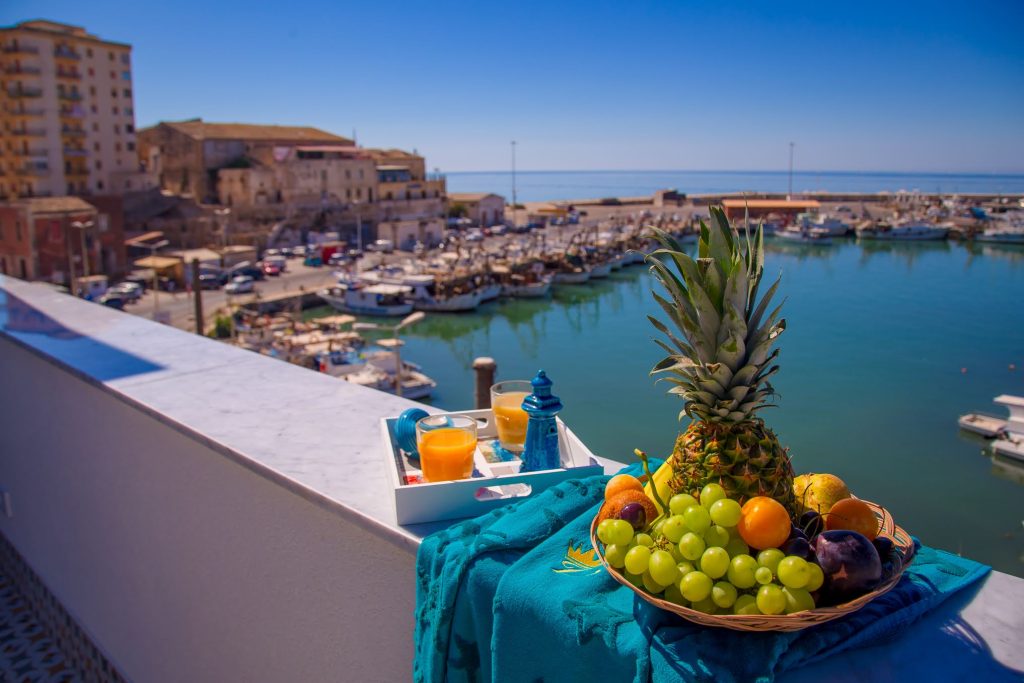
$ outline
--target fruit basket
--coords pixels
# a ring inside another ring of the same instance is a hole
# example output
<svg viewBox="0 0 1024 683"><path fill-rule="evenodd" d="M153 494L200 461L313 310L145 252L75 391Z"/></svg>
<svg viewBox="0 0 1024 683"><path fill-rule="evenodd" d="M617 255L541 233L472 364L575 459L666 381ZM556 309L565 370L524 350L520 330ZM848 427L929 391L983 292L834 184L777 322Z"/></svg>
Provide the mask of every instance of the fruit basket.
<svg viewBox="0 0 1024 683"><path fill-rule="evenodd" d="M592 544L610 576L631 590L648 603L700 625L725 628L742 631L797 631L833 620L856 611L893 588L899 581L904 571L913 559L914 543L910 535L896 524L888 511L875 503L864 501L872 510L879 521L879 536L888 537L893 543L893 550L889 559L892 563L892 569L873 590L850 601L834 606L817 608L791 614L768 615L764 614L749 615L737 614L707 614L657 597L632 584L625 576L609 564L605 556L604 549L597 537L597 516L593 520L590 531Z"/></svg>

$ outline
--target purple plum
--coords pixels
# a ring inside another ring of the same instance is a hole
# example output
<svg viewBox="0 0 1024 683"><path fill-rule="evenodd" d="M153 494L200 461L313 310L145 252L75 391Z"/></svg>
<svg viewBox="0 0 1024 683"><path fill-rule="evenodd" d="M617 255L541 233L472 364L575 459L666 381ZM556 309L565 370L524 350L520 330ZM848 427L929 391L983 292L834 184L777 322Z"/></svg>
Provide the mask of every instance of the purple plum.
<svg viewBox="0 0 1024 683"><path fill-rule="evenodd" d="M643 504L632 502L624 505L618 514L616 518L629 522L635 531L640 531L646 526L646 512Z"/></svg>
<svg viewBox="0 0 1024 683"><path fill-rule="evenodd" d="M816 555L809 542L806 538L797 537L793 537L782 544L779 549L787 556L794 555L810 562L816 562Z"/></svg>
<svg viewBox="0 0 1024 683"><path fill-rule="evenodd" d="M872 542L860 533L848 530L833 530L824 532L817 536L814 544L815 556L824 573L825 581L822 590L827 604L838 604L858 597L874 589L882 578L882 567L878 552Z"/></svg>

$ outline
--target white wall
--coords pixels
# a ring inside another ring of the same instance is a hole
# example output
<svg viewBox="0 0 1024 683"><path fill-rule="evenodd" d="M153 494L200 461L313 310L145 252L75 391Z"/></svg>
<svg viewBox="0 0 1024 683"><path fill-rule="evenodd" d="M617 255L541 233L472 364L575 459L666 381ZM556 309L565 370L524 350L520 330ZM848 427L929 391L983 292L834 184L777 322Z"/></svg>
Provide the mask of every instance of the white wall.
<svg viewBox="0 0 1024 683"><path fill-rule="evenodd" d="M11 492L14 518L0 517L0 528L118 669L137 681L396 681L411 679L414 584L414 555L340 518L335 512L280 487L137 408L5 339L0 337L0 488Z"/></svg>

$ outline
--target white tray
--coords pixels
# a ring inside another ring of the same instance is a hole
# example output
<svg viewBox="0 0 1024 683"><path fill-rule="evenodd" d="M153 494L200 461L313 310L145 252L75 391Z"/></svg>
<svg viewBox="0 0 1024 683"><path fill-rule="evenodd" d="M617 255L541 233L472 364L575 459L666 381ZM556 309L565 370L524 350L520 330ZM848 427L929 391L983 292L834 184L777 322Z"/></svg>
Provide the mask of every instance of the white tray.
<svg viewBox="0 0 1024 683"><path fill-rule="evenodd" d="M396 515L398 524L411 524L474 517L522 498L536 495L548 488L565 480L603 474L604 469L591 452L561 420L556 418L559 434L559 449L562 468L528 473L519 473L520 461L488 462L479 448L475 451L473 478L437 483L422 482L412 483L421 473L398 446L393 436L393 426L397 418L386 418L381 421L385 459L394 493ZM448 413L474 417L478 423L478 441L497 437L492 410L473 410Z"/></svg>

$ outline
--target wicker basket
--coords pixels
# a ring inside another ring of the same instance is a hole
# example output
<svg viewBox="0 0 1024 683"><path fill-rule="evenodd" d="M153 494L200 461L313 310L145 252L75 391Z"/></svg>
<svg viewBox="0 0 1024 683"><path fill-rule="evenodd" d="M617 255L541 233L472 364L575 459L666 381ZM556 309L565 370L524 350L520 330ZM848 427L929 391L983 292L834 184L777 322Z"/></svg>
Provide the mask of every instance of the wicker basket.
<svg viewBox="0 0 1024 683"><path fill-rule="evenodd" d="M877 597L889 591L897 584L905 568L912 560L914 549L913 540L907 532L895 524L891 515L883 507L865 500L880 521L880 535L888 536L894 543L895 568L891 576L873 591L841 605L830 607L823 607L787 615L709 615L659 598L635 586L616 570L609 566L601 546L596 537L596 516L591 525L591 542L608 572L615 580L632 590L645 601L690 621L707 626L721 627L743 631L797 631L838 618L856 611Z"/></svg>

